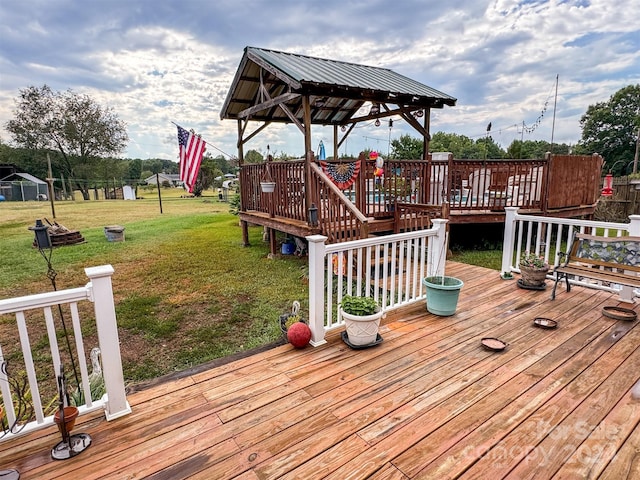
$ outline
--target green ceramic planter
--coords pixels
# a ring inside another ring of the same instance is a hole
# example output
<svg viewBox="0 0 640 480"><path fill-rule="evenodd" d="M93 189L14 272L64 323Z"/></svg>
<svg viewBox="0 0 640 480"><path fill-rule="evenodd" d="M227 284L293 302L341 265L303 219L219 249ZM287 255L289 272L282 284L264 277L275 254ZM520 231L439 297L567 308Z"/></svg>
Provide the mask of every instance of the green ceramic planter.
<svg viewBox="0 0 640 480"><path fill-rule="evenodd" d="M422 281L426 288L426 307L429 312L439 316L450 316L454 314L456 310L460 291L464 284L461 280L454 277L442 276L425 277Z"/></svg>

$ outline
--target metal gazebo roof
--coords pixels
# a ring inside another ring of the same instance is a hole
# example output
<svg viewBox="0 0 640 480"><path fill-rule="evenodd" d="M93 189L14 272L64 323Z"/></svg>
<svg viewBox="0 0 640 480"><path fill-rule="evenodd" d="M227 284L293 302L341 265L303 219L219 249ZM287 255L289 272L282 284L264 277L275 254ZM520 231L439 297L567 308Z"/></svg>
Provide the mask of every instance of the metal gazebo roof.
<svg viewBox="0 0 640 480"><path fill-rule="evenodd" d="M388 69L257 48L247 46L221 112L221 119L239 119L270 122L304 123L303 98L308 97L310 104L310 124L325 124L342 125L377 116L355 117L365 102L396 105L404 112L455 105L456 98ZM385 116L385 112L381 111L379 116Z"/></svg>

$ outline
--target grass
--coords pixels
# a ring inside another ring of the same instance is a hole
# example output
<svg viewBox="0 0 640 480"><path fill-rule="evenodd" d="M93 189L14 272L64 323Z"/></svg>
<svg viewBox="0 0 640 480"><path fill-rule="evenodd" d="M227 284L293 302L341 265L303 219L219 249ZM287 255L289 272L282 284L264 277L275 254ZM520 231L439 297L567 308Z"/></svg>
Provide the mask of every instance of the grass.
<svg viewBox="0 0 640 480"><path fill-rule="evenodd" d="M453 261L489 268L499 271L501 270L502 254L502 249L492 249L490 250L466 250L462 251L460 250L454 251L450 259Z"/></svg>
<svg viewBox="0 0 640 480"><path fill-rule="evenodd" d="M113 286L121 343L125 380L130 383L145 380L269 343L282 338L278 322L279 315L290 310L293 299L301 301L303 310L307 309L307 286L301 276L307 260L289 256L273 260L267 259L268 245L262 241L262 228L249 228L251 248L243 248L238 218L228 213L228 205L212 198L178 198L179 191L163 190L163 211L161 215L157 196L135 201L81 201L56 203L56 221L70 229L80 231L87 243L55 248L51 260L57 274L58 289L79 287L87 282L83 268L109 263L114 266ZM27 229L40 217L53 221L49 204L44 202L6 203L0 204L0 250L7 253L0 267L0 299L51 290L45 262L36 249L32 248L33 234ZM0 335L3 352L10 358L12 348L16 350L15 318L0 318ZM45 328L32 320L30 339L37 349L36 358L49 359ZM125 226L125 242L107 242L102 227L114 224ZM89 350L97 344L94 328L88 323L83 331Z"/></svg>

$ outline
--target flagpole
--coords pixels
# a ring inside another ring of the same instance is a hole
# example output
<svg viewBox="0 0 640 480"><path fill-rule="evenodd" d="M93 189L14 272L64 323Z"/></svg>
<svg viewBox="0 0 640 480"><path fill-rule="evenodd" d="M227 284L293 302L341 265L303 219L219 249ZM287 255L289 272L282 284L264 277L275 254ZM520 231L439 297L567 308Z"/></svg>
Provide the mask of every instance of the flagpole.
<svg viewBox="0 0 640 480"><path fill-rule="evenodd" d="M555 93L554 104L553 116L551 137L550 152L553 155L554 134L555 127L556 111L557 100L558 86L558 82L559 74L557 74L556 79Z"/></svg>

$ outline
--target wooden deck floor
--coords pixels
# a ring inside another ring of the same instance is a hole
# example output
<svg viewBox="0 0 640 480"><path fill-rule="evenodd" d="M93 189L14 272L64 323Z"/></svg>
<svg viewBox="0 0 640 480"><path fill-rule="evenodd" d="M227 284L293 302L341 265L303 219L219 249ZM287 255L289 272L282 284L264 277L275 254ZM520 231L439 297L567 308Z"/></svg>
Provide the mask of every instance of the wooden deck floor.
<svg viewBox="0 0 640 480"><path fill-rule="evenodd" d="M467 479L582 478L640 479L640 400L631 395L640 377L640 329L637 322L615 321L600 314L604 305L619 305L612 294L576 287L569 294L562 289L555 301L549 301L549 291L521 290L514 281L501 281L495 271L450 262L446 272L465 280L457 315L443 319L427 313L423 303L389 315L381 331L385 341L372 349L350 350L335 333L323 347L295 350L286 345L152 386L129 395L133 414L108 423L98 412L82 416L74 432L89 432L94 442L88 450L68 461L51 461L50 450L60 437L52 427L0 445L0 468L17 468L24 479L68 478L241 479L360 479ZM499 354L481 349L480 338L486 336L499 337L510 345ZM532 327L532 320L540 315L560 322L556 331Z"/></svg>

